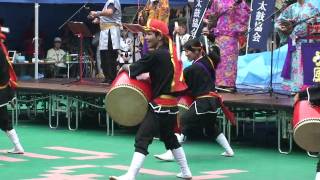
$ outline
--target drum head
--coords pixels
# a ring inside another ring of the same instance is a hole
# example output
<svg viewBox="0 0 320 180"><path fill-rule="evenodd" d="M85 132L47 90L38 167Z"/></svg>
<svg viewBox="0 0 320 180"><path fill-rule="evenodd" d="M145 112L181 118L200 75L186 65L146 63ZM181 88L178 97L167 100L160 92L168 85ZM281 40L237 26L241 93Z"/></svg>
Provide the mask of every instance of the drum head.
<svg viewBox="0 0 320 180"><path fill-rule="evenodd" d="M305 120L297 125L294 130L294 139L297 144L302 148L308 151L313 152L320 152L320 120Z"/></svg>
<svg viewBox="0 0 320 180"><path fill-rule="evenodd" d="M148 106L148 102L143 93L136 89L126 85L127 86L122 86L120 85L115 88L110 90L106 97L106 109L112 119L113 120L117 123L124 126L135 126L142 122L143 119L147 112Z"/></svg>

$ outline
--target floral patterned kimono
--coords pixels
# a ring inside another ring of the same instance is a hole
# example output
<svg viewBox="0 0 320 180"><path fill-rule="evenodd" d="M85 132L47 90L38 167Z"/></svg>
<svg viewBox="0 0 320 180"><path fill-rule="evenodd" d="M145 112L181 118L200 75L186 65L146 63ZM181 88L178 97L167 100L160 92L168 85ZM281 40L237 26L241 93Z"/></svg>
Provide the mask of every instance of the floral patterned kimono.
<svg viewBox="0 0 320 180"><path fill-rule="evenodd" d="M144 9L144 11L148 11L148 20L153 19L157 19L163 21L167 23L169 23L169 17L170 13L169 2L168 0L159 0L159 4L158 2L157 6L152 5L152 4L149 0ZM139 16L143 15L141 13L143 12L140 12Z"/></svg>
<svg viewBox="0 0 320 180"><path fill-rule="evenodd" d="M310 2L311 3L320 10L320 1L318 0L306 0L306 2Z"/></svg>
<svg viewBox="0 0 320 180"><path fill-rule="evenodd" d="M293 29L292 33L289 35L282 33L279 29L280 23L285 21L289 21L300 22L319 13L319 10L310 3L305 3L302 5L297 2L291 5L283 11L277 19L276 28L279 32L280 37L282 42L288 40L289 47L288 51L288 55L283 69L282 76L284 79L282 86L283 90L289 91L296 92L302 89L304 85L303 80L303 62L301 54L301 43L307 42L303 37L307 36L307 23L305 22L297 24Z"/></svg>
<svg viewBox="0 0 320 180"><path fill-rule="evenodd" d="M213 14L217 16L221 15L217 23L217 27L210 30L216 37L216 43L220 48L221 57L221 61L217 68L216 73L216 85L221 86L231 87L235 87L237 72L237 61L239 53L238 41L240 36L246 31L248 26L250 13L250 8L244 0L239 4L235 4L235 0L214 0L210 8L206 13L209 14ZM235 5L234 9L228 10L230 8Z"/></svg>

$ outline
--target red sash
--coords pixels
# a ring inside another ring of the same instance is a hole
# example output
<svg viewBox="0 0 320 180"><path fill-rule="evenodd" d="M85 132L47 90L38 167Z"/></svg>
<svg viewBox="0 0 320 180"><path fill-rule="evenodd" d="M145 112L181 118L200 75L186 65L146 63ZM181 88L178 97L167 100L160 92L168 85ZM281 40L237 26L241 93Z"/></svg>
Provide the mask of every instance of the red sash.
<svg viewBox="0 0 320 180"><path fill-rule="evenodd" d="M220 94L214 92L210 92L209 95L210 96L218 98L219 102L220 100L221 108L222 110L225 115L225 116L229 121L231 124L235 126L236 124L236 119L234 113L231 111L230 111L228 107L226 107L221 96L222 95L218 95Z"/></svg>

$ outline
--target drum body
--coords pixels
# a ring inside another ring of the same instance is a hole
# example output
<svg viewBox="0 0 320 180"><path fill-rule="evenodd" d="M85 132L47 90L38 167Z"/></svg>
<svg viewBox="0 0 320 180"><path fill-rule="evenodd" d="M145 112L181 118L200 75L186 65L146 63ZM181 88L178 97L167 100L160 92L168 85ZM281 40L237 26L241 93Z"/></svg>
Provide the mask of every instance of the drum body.
<svg viewBox="0 0 320 180"><path fill-rule="evenodd" d="M141 123L147 112L148 108L148 103L152 96L151 86L148 81L132 79L130 79L127 72L121 72L114 81L109 91L106 96L106 109L111 118L117 123L124 126L135 126Z"/></svg>
<svg viewBox="0 0 320 180"><path fill-rule="evenodd" d="M294 109L293 122L292 122L294 130L294 139L297 144L302 148L308 151L313 152L320 152L320 107L312 106L308 101L304 100L304 101L297 102Z"/></svg>

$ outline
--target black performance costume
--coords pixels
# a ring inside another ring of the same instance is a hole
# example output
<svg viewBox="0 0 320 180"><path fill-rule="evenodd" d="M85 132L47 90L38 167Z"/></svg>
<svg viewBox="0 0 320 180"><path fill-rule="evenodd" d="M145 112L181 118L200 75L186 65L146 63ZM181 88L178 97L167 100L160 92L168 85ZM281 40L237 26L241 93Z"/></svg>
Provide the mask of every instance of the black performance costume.
<svg viewBox="0 0 320 180"><path fill-rule="evenodd" d="M160 134L160 140L163 141L167 149L176 149L180 147L180 146L174 133L174 128L176 121L178 111L177 102L175 95L171 91L171 85L173 80L174 68L170 58L169 50L165 47L160 47L160 48L150 53L138 61L134 63L129 66L129 77L135 77L140 74L144 73L149 72L151 83L153 98L149 104L149 108L147 114L144 119L137 133L135 141L135 151L147 155L148 153L147 149L149 144L151 144L153 139L156 135Z"/></svg>
<svg viewBox="0 0 320 180"><path fill-rule="evenodd" d="M188 67L184 70L184 76L190 92L193 97L195 97L195 100L187 112L181 115L181 120L182 134L187 134L188 130L193 128L193 126L201 124L201 125L205 130L206 135L215 140L220 133L216 119L217 114L217 110L220 106L219 99L209 94L215 91L215 84L214 86L215 78L215 72L213 62L208 56L204 56L199 59L194 61L192 65Z"/></svg>

